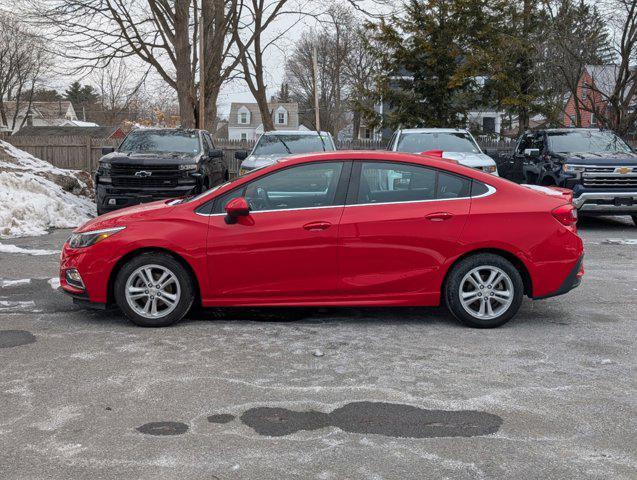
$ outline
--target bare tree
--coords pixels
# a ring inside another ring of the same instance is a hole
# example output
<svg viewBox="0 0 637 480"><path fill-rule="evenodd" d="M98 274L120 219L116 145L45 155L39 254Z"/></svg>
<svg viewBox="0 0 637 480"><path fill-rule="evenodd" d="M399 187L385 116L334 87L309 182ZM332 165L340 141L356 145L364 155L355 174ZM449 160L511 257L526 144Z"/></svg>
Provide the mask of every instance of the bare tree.
<svg viewBox="0 0 637 480"><path fill-rule="evenodd" d="M318 78L320 118L321 127L336 135L347 124L350 110L354 110L354 122L360 125L359 107L365 100L366 91L372 82L374 63L368 52L362 47L363 39L359 22L349 9L337 6L329 9L318 30L306 33L296 44L286 66L292 97L300 103L302 121L309 125L314 125L314 80L312 74L312 52L316 48L318 59Z"/></svg>
<svg viewBox="0 0 637 480"><path fill-rule="evenodd" d="M136 2L128 0L30 0L24 2L30 21L39 26L60 45L59 54L75 62L82 70L100 68L117 59L134 58L142 61L177 92L182 126L196 127L198 106L197 72L199 67L198 49L199 21L200 13L204 26L206 127L214 132L217 117L216 104L221 86L233 73L239 62L236 54L231 55L234 45L231 40L238 23L237 14L240 0L201 0L201 13L196 0L148 0ZM244 44L249 45L252 40L248 39Z"/></svg>
<svg viewBox="0 0 637 480"><path fill-rule="evenodd" d="M265 132L274 129L272 114L268 107L267 88L263 59L267 49L272 48L294 25L293 23L278 31L272 32L266 37L266 32L272 29L272 24L278 18L288 14L298 14L298 10L288 10L286 7L293 3L293 0L246 0L239 13L240 28L235 30L235 41L238 46L239 58L242 69L242 75L259 108ZM246 42L245 38L252 39L251 45Z"/></svg>
<svg viewBox="0 0 637 480"><path fill-rule="evenodd" d="M20 26L14 17L3 14L0 17L0 122L12 130L22 126L27 121L27 114L23 117L21 125L17 125L20 111L28 111L31 107L34 92L42 74L47 68L50 60L45 50L44 45L40 38ZM13 101L13 111L8 111L5 101Z"/></svg>
<svg viewBox="0 0 637 480"><path fill-rule="evenodd" d="M100 123L107 125L117 125L131 116L131 110L135 106L139 92L145 81L148 71L141 76L136 76L134 70L130 68L126 61L122 60L115 60L103 68L95 72L94 78L99 95L99 103L100 107L99 118Z"/></svg>

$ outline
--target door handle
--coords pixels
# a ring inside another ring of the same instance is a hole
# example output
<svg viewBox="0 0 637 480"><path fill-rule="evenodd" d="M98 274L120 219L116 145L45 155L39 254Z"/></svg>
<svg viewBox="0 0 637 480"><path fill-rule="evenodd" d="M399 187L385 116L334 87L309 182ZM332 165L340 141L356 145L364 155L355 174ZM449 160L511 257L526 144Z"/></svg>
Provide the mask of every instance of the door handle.
<svg viewBox="0 0 637 480"><path fill-rule="evenodd" d="M318 221L316 222L312 222L308 223L303 226L304 229L310 231L320 231L328 229L331 225L331 223L323 221Z"/></svg>
<svg viewBox="0 0 637 480"><path fill-rule="evenodd" d="M444 221L452 218L453 216L454 215L448 212L434 212L436 213L427 214L425 218L431 221Z"/></svg>

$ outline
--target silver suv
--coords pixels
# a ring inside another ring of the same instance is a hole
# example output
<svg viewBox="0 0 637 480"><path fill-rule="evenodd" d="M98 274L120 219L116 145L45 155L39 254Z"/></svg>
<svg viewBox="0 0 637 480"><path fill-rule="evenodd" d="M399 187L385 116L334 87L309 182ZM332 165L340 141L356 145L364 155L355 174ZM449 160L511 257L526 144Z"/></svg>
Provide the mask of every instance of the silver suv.
<svg viewBox="0 0 637 480"><path fill-rule="evenodd" d="M261 135L250 153L246 151L239 151L235 152L235 158L242 161L239 172L241 175L255 169L275 163L278 159L292 155L336 150L335 144L330 133L304 130L279 130L266 132Z"/></svg>

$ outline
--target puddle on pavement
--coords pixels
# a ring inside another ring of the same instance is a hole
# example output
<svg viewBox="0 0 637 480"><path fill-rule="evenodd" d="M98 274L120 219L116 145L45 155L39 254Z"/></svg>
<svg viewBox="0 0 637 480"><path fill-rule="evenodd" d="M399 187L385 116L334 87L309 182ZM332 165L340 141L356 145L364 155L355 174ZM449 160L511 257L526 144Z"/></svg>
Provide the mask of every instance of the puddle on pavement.
<svg viewBox="0 0 637 480"><path fill-rule="evenodd" d="M173 422L167 421L165 422L153 422L142 425L136 428L140 433L157 436L163 436L180 435L188 431L189 427L185 424L180 422Z"/></svg>
<svg viewBox="0 0 637 480"><path fill-rule="evenodd" d="M36 337L30 332L22 330L0 330L0 348L9 348L34 343L36 342Z"/></svg>
<svg viewBox="0 0 637 480"><path fill-rule="evenodd" d="M230 414L218 414L214 415L211 415L207 417L208 422L212 423L223 424L228 423L235 419L235 416Z"/></svg>
<svg viewBox="0 0 637 480"><path fill-rule="evenodd" d="M503 422L499 416L485 412L467 410L463 411L429 410L408 405L377 402L352 402L329 413L314 411L294 411L283 408L261 407L249 409L241 415L240 420L246 425L254 429L258 434L268 436L284 436L303 430L315 430L327 427L336 427L349 433L376 434L394 437L411 438L455 437L470 437L493 434L498 431Z"/></svg>

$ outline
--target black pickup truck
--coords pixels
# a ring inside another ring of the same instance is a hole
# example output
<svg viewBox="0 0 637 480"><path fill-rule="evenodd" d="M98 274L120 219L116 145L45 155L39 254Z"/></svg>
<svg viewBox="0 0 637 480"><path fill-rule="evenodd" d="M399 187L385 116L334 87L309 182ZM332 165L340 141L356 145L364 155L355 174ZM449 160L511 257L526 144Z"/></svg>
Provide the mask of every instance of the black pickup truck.
<svg viewBox="0 0 637 480"><path fill-rule="evenodd" d="M103 148L95 178L96 200L98 214L145 202L197 193L226 181L229 177L228 169L223 159L223 151L215 149L209 133L203 130L187 129L137 129L130 132L117 149Z"/></svg>
<svg viewBox="0 0 637 480"><path fill-rule="evenodd" d="M518 141L513 156L498 159L498 169L501 175L516 182L536 185L565 187L573 190L573 200L580 213L588 215L631 215L637 226L637 153L621 139L611 132L597 129L590 129L568 128L570 129L547 129L524 133Z"/></svg>

